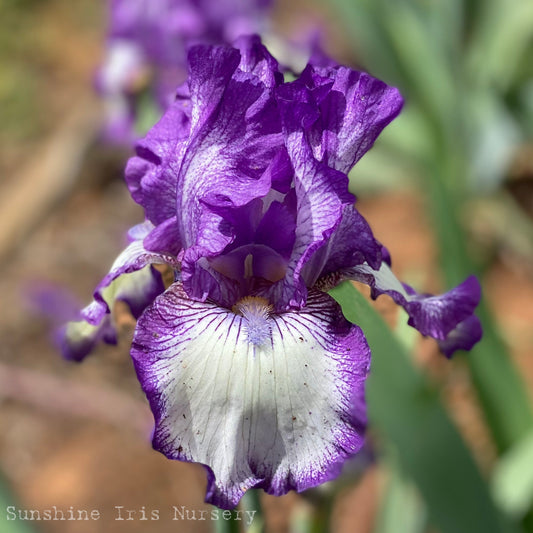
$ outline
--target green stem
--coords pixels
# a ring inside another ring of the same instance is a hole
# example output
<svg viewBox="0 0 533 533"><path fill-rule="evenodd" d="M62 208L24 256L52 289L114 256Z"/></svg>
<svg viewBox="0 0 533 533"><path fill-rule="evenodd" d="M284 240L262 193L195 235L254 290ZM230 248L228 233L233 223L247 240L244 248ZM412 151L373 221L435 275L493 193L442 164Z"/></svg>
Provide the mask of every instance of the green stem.
<svg viewBox="0 0 533 533"><path fill-rule="evenodd" d="M0 531L3 533L35 533L36 530L26 522L21 520L9 520L7 516L7 510L8 506L13 506L17 507L16 503L16 499L7 481L4 477L2 472L0 472Z"/></svg>
<svg viewBox="0 0 533 533"><path fill-rule="evenodd" d="M241 506L245 514L244 520L247 533L262 533L264 530L264 519L260 497L260 491L257 489L253 489L246 492L241 501ZM251 518L251 523L247 524Z"/></svg>
<svg viewBox="0 0 533 533"><path fill-rule="evenodd" d="M328 533L330 530L330 522L333 505L333 502L331 498L325 498L320 505L316 505L313 509L313 516L312 514L310 533Z"/></svg>
<svg viewBox="0 0 533 533"><path fill-rule="evenodd" d="M220 515L221 513L224 513L228 511L219 510L219 519L215 521L215 533L241 533L242 518L236 519L238 518L237 511L230 511L232 514L231 518L227 520Z"/></svg>

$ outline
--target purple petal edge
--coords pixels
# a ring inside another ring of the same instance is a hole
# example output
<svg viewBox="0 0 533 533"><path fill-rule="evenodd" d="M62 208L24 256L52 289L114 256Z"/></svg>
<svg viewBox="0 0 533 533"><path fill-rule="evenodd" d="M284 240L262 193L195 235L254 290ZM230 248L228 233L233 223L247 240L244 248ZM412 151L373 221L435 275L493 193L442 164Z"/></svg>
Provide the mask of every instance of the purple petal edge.
<svg viewBox="0 0 533 533"><path fill-rule="evenodd" d="M387 264L383 263L379 270L375 270L367 265L360 265L343 271L339 279L351 279L368 284L371 288L371 295L374 300L381 294L386 294L405 309L409 316L408 324L417 329L421 334L435 338L445 355L450 357L453 352L459 349L470 349L481 339L482 329L479 320L473 314L481 298L481 286L475 276L470 276L458 286L443 294L438 296L419 294L406 284L402 284L392 273Z"/></svg>
<svg viewBox="0 0 533 533"><path fill-rule="evenodd" d="M362 447L366 417L364 383L369 369L370 352L362 331L344 319L339 306L328 295L311 290L306 308L300 311L271 316L272 346L266 345L266 352L254 350L244 336L249 326L244 317L209 302L196 302L189 299L179 283L175 283L148 308L139 320L131 352L139 380L148 398L156 423L153 441L154 448L169 458L203 464L209 474L206 501L225 509L235 507L245 491L253 487L261 488L273 495L280 495L292 490L302 491L334 478L346 460ZM284 342L274 349L282 338Z"/></svg>

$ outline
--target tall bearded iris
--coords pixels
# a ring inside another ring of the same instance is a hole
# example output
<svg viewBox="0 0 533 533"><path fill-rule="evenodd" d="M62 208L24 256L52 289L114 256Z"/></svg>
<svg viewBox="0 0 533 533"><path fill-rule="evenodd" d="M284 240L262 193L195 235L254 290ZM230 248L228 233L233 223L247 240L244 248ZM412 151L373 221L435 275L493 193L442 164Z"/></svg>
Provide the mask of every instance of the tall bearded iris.
<svg viewBox="0 0 533 533"><path fill-rule="evenodd" d="M410 325L437 339L446 355L459 348L471 348L481 335L479 320L472 314L480 296L478 283L473 277L443 296L423 296L398 281L391 272L389 256L354 206L355 199L348 191L347 173L371 146L382 129L398 114L403 102L397 90L361 72L325 62L310 63L296 81L284 83L277 64L256 37L240 38L235 47L195 46L189 52L189 81L160 121L137 146L137 155L129 161L125 175L133 198L144 207L147 221L130 232L132 241L97 288L94 302L82 312L83 320L69 325L64 344L65 356L80 360L98 337L113 336L110 312L114 299L124 299L139 317L131 351L137 374L155 416L154 447L169 458L202 463L208 471L207 501L224 508L234 507L248 488L259 487L274 495L307 489L335 477L344 461L361 449L366 421L364 386L370 364L370 350L361 329L344 318L338 304L324 291L344 279L356 279L370 284L374 297L385 292L408 311ZM169 265L176 279L164 292L159 274L150 265L158 263Z"/></svg>
<svg viewBox="0 0 533 533"><path fill-rule="evenodd" d="M239 34L259 32L265 24L264 15L272 0L109 0L110 15L106 58L96 77L97 86L105 101L108 115L107 134L111 141L122 142L129 141L134 135L134 125L138 116L142 91L148 89L156 105L162 112L172 103L174 88L185 80L187 69L187 47L198 42L209 43L225 43L233 41Z"/></svg>

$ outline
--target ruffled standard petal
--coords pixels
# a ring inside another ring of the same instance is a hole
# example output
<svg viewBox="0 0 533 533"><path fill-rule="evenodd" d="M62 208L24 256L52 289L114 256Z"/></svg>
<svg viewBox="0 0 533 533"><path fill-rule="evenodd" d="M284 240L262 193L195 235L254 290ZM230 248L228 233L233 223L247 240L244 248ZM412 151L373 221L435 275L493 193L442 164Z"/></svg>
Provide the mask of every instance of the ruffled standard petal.
<svg viewBox="0 0 533 533"><path fill-rule="evenodd" d="M347 174L356 163L371 147L381 132L399 113L403 105L403 100L398 90L364 72L357 71L341 66L314 67L311 63L303 73L298 83L304 84L313 95L319 112L318 118L308 127L308 138L317 159L342 172Z"/></svg>
<svg viewBox="0 0 533 533"><path fill-rule="evenodd" d="M207 501L223 508L233 508L248 488L259 487L274 495L281 495L292 489L301 491L331 479L339 473L342 463L361 448L366 420L364 385L370 362L370 351L361 330L344 319L338 305L328 296L317 291L310 292L306 307L297 312L274 315L264 299L251 297L238 302L232 312L209 302L203 303L190 300L179 283L175 283L148 308L139 320L132 347L132 355L137 373L155 416L154 447L169 458L202 463L208 470Z"/></svg>
<svg viewBox="0 0 533 533"><path fill-rule="evenodd" d="M317 120L318 112L306 88L294 81L277 89L276 95L280 112L288 155L294 170L294 192L296 200L296 221L294 245L288 264L286 278L272 287L271 298L278 310L302 307L306 301L308 281L303 275L303 271L309 261L326 243L341 222L344 209L355 202L355 197L348 192L348 177L315 158L306 137L306 130L309 124Z"/></svg>
<svg viewBox="0 0 533 533"><path fill-rule="evenodd" d="M251 73L263 82L267 87L274 87L283 83L283 75L279 70L278 62L268 51L261 41L260 36L245 34L236 39L233 45L240 50L241 56L239 67L242 71Z"/></svg>
<svg viewBox="0 0 533 533"><path fill-rule="evenodd" d="M145 138L136 143L136 156L130 159L126 167L125 176L132 198L144 208L147 219L157 226L176 215L176 209L177 173L172 166L181 161L190 130L190 106L186 100L177 99L167 110L161 119L148 133Z"/></svg>
<svg viewBox="0 0 533 533"><path fill-rule="evenodd" d="M235 239L236 231L226 219L223 213L233 209L238 209L256 199L267 195L272 185L272 162L282 145L281 126L277 114L271 111L274 105L271 88L261 80L268 78L265 70L278 68L276 62L262 61L259 78L254 72L255 68L245 72L238 68L242 58L238 50L224 47L196 46L189 51L190 71L189 81L192 109L191 134L179 170L177 185L177 210L179 231L185 251L183 258L184 285L192 298L205 298L205 291L197 292L198 278L205 276L197 264L198 257L212 258L217 256ZM262 48L263 57L268 53Z"/></svg>
<svg viewBox="0 0 533 533"><path fill-rule="evenodd" d="M389 295L394 301L405 309L409 316L408 324L414 327L424 335L430 336L438 340L443 352L449 357L456 349L471 349L474 344L480 340L482 332L480 322L473 314L480 300L481 294L481 288L479 282L475 276L470 276L462 283L444 294L437 296L419 294L407 285L400 282L392 272L388 264L383 262L379 270L375 270L366 264L344 270L341 274L344 279L351 279L368 284L371 288L371 294L374 299L383 294Z"/></svg>
<svg viewBox="0 0 533 533"><path fill-rule="evenodd" d="M185 248L197 245L211 249L212 232L202 235L206 227L214 227L210 220L215 216L209 207L240 207L255 199L266 195L270 189L271 183L270 173L265 172L282 143L280 121L275 113L265 114L273 105L270 88L252 73L237 70L241 57L239 51L231 48L198 46L189 51L192 118L191 135L179 170L178 189L178 213L180 228Z"/></svg>

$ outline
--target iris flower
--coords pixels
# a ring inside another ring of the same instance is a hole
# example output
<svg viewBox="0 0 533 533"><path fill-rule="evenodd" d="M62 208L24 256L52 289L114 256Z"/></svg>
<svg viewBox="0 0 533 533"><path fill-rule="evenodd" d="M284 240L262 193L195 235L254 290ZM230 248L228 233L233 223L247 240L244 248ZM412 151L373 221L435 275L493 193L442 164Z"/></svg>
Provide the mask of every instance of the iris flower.
<svg viewBox="0 0 533 533"><path fill-rule="evenodd" d="M174 103L136 148L136 154L127 164L126 179L132 196L145 210L146 222L130 231L131 241L96 290L93 303L83 310L81 321L69 324L63 346L66 357L81 360L98 338L113 337L111 311L115 298L128 302L138 319L131 351L136 372L156 419L152 445L170 459L202 463L208 472L207 501L223 508L234 508L245 491L255 486L275 495L304 490L336 477L343 463L361 448L367 421L364 388L370 365L370 351L362 329L344 319L341 308L325 291L346 278L368 283L374 297L386 293L407 311L410 325L438 340L444 353L471 348L481 335L480 323L473 313L481 295L478 282L473 276L443 296L420 295L396 279L391 270L389 255L355 207L355 198L348 190L348 172L374 142L383 128L398 114L403 104L399 91L368 75L322 59L311 62L294 82L284 82L277 63L257 37L241 37L233 47L200 45L190 48L188 84L178 90ZM164 290L155 264L169 265L175 280Z"/></svg>
<svg viewBox="0 0 533 533"><path fill-rule="evenodd" d="M272 0L109 0L110 11L106 59L96 75L96 86L104 98L108 117L106 133L109 140L121 143L128 142L135 138L134 127L141 103L142 92L148 90L161 112L171 103L175 87L185 80L187 72L187 47L198 42L217 44L232 42L238 35L259 32L265 24L264 14Z"/></svg>

